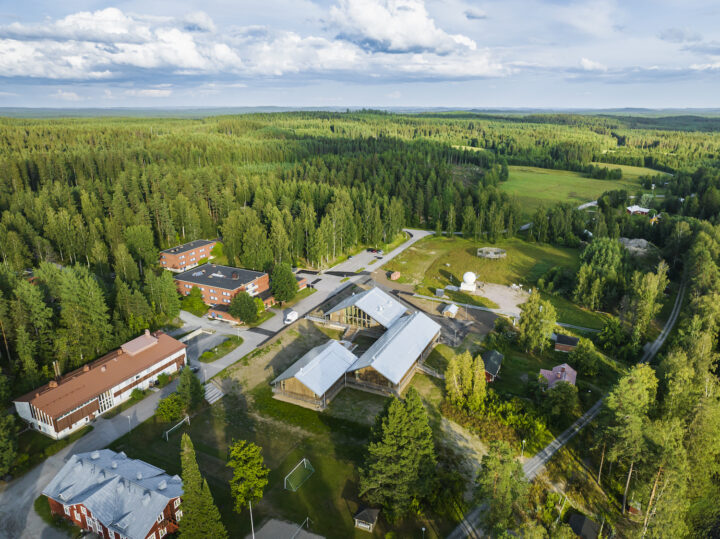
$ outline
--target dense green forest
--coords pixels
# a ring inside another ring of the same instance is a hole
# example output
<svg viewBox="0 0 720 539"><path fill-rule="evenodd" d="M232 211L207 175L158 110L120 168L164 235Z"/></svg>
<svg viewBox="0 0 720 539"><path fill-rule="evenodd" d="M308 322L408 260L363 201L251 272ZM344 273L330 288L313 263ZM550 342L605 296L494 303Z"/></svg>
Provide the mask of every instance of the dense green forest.
<svg viewBox="0 0 720 539"><path fill-rule="evenodd" d="M488 115L465 113L403 115L365 111L348 113L305 112L188 119L74 119L52 120L0 119L0 402L51 379L53 361L58 360L64 373L94 359L146 328L162 327L177 317L181 305L170 274L158 268L158 251L193 239L221 237L229 263L269 272L278 262L320 268L362 246L376 246L394 240L406 225L491 241L518 234L538 242L585 248L578 276L550 273L542 279L587 308L611 310L635 289L664 285L665 272L677 282L685 275L691 289L679 331L658 365L634 367L610 394L597 435L598 455L615 465L615 475L635 474L640 499L649 507L644 525L648 536L705 537L718 533L720 517L715 501L720 493L720 404L716 372L720 293L720 132L715 120L568 115ZM508 165L525 165L579 171L609 183L595 213L582 212L566 202L537 210L531 230L520 232L520 206L497 186L508 179ZM633 194L613 189L614 165L635 165L673 174L662 179L667 195L651 202L664 217L656 223L632 218L623 210ZM645 238L656 245L668 266L642 269L618 254L614 238ZM609 351L632 363L644 336L632 334ZM632 414L621 412L620 395L633 397ZM631 313L636 303L614 312Z"/></svg>

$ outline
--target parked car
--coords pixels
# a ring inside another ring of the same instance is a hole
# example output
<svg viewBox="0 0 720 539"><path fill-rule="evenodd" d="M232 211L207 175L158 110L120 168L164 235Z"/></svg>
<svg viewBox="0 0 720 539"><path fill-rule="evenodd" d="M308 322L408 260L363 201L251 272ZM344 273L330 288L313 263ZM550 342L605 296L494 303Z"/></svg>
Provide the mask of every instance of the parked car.
<svg viewBox="0 0 720 539"><path fill-rule="evenodd" d="M289 310L285 315L284 322L285 325L290 324L297 320L299 315L297 311L293 310Z"/></svg>
<svg viewBox="0 0 720 539"><path fill-rule="evenodd" d="M190 369L192 373L196 373L200 370L198 366L191 366Z"/></svg>

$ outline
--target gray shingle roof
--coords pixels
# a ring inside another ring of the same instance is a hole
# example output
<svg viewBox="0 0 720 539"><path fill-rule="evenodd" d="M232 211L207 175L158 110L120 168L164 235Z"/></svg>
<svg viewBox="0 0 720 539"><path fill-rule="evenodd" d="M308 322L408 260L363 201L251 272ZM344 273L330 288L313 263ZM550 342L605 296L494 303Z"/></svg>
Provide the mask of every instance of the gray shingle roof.
<svg viewBox="0 0 720 539"><path fill-rule="evenodd" d="M398 384L423 351L440 331L440 325L421 312L417 312L404 316L397 321L349 368L348 372L371 366L394 384Z"/></svg>
<svg viewBox="0 0 720 539"><path fill-rule="evenodd" d="M337 341L330 340L324 344L314 348L307 353L273 381L272 384L294 377L317 395L322 395L334 385L352 364L356 361L357 357Z"/></svg>
<svg viewBox="0 0 720 539"><path fill-rule="evenodd" d="M181 254L203 246L211 244L216 242L216 240L212 240L198 239L200 240L195 240L161 251L161 253ZM207 252L208 256L211 253Z"/></svg>
<svg viewBox="0 0 720 539"><path fill-rule="evenodd" d="M387 329L392 326L400 317L404 315L407 309L399 302L377 287L374 287L363 292L349 297L342 301L332 309L325 314L330 314L342 310L354 305Z"/></svg>
<svg viewBox="0 0 720 539"><path fill-rule="evenodd" d="M72 456L44 489L43 494L65 505L81 504L91 511L94 517L109 529L131 539L144 539L170 500L183 494L182 480L177 476L170 476L160 469L145 462L128 458L123 452L117 453L108 449L87 453L80 453Z"/></svg>

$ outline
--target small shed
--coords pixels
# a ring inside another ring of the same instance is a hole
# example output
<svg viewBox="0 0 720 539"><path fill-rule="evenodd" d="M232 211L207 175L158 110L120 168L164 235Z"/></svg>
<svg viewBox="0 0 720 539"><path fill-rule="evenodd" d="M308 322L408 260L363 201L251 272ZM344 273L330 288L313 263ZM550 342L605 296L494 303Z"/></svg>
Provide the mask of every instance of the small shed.
<svg viewBox="0 0 720 539"><path fill-rule="evenodd" d="M435 291L435 296L437 297L441 297L441 298L445 296L445 292L444 288L436 288Z"/></svg>
<svg viewBox="0 0 720 539"><path fill-rule="evenodd" d="M504 357L503 354L496 350L489 350L481 354L485 367L486 382L493 382L498 375Z"/></svg>
<svg viewBox="0 0 720 539"><path fill-rule="evenodd" d="M363 509L354 516L355 526L357 528L372 533L379 517L380 509L366 508Z"/></svg>
<svg viewBox="0 0 720 539"><path fill-rule="evenodd" d="M449 318L455 318L459 310L459 306L453 303L452 303L445 305L445 306L442 311L443 316Z"/></svg>
<svg viewBox="0 0 720 539"><path fill-rule="evenodd" d="M596 522L583 515L577 513L570 516L568 523L574 533L582 539L597 539L599 535L600 527Z"/></svg>
<svg viewBox="0 0 720 539"><path fill-rule="evenodd" d="M577 347L579 340L579 338L566 335L562 334L557 334L555 345L555 351L568 353L573 351Z"/></svg>

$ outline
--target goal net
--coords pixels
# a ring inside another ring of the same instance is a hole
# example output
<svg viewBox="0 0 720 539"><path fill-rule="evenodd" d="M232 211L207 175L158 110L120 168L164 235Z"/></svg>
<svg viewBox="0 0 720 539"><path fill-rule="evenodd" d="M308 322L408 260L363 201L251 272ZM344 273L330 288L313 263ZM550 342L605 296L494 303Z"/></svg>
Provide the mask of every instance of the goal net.
<svg viewBox="0 0 720 539"><path fill-rule="evenodd" d="M166 441L169 441L169 434L171 433L183 424L186 423L190 426L190 421L189 416L186 415L181 421L171 428L164 432L163 437Z"/></svg>
<svg viewBox="0 0 720 539"><path fill-rule="evenodd" d="M291 471L285 478L284 483L284 488L293 492L297 491L300 487L315 471L309 460L307 458L303 458Z"/></svg>

